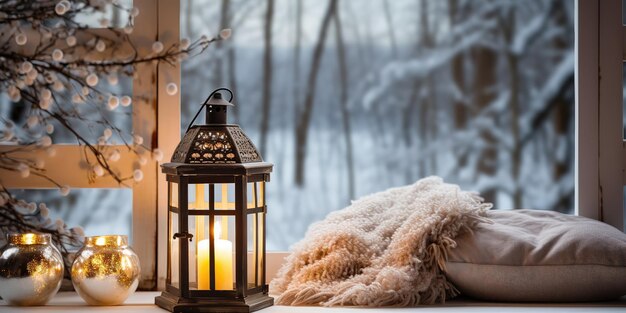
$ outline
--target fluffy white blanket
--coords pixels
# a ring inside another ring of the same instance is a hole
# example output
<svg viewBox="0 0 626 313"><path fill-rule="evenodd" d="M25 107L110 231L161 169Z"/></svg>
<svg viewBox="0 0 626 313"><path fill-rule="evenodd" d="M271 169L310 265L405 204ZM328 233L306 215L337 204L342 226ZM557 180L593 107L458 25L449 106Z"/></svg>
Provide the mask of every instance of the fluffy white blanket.
<svg viewBox="0 0 626 313"><path fill-rule="evenodd" d="M391 189L361 198L342 210L331 213L324 220L311 225L304 239L292 247L293 251L270 286L271 293L280 294L276 302L283 305L322 305L326 306L343 305L366 306L411 306L445 301L446 296L455 296L458 292L447 280L443 273L448 251L456 245L454 239L460 232L471 229L477 222L485 220L484 215L491 206L475 193L460 190L457 185L447 184L437 177L428 177L408 186Z"/></svg>

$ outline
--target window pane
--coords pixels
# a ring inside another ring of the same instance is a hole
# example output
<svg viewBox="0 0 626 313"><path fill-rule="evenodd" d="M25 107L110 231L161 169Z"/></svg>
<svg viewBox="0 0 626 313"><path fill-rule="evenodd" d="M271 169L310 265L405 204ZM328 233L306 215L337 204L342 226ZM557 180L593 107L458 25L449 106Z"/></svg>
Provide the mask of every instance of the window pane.
<svg viewBox="0 0 626 313"><path fill-rule="evenodd" d="M335 11L340 20L323 25L329 1L278 1L274 7L274 21L267 21L266 1L245 1L236 6L204 5L197 1L183 0L181 4L181 37L195 38L203 34L215 35L217 29L233 27L230 39L209 46L209 52L183 62L181 87L182 105L181 133L185 130L199 106L211 90L205 82L214 87L226 86L235 90L234 109L229 111L229 123L238 123L262 152L264 160L275 163L275 171L268 186L268 250L284 250L302 238L310 224L349 204L350 200L395 186L410 184L423 177L437 175L466 189L478 191L498 209L529 208L573 213L574 167L574 1L541 0L529 7L524 1L382 1L378 0L340 1ZM266 42L265 25L271 22L271 42ZM318 65L316 80L310 80L313 64ZM295 155L296 147L305 147L306 153ZM321 42L318 37L325 26L328 31Z"/></svg>
<svg viewBox="0 0 626 313"><path fill-rule="evenodd" d="M83 228L86 236L107 235L112 234L128 236L132 246L132 233L131 229L132 219L132 190L128 189L73 189L68 196L63 197L58 190L48 189L32 189L28 190L10 190L17 199L22 199L28 202L45 203L49 210L49 215L43 219L49 218L52 226L58 218L71 228L79 226Z"/></svg>

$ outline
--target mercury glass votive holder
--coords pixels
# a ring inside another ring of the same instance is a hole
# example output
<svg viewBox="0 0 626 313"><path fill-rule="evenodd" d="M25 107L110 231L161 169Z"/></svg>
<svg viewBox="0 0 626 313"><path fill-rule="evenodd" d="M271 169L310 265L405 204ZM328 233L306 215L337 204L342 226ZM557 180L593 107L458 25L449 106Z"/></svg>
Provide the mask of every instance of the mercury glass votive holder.
<svg viewBox="0 0 626 313"><path fill-rule="evenodd" d="M138 257L128 245L127 236L115 235L86 237L84 245L77 253L71 271L72 283L78 294L90 305L120 305L137 289L140 273L140 265Z"/></svg>
<svg viewBox="0 0 626 313"><path fill-rule="evenodd" d="M7 244L0 252L0 296L10 305L27 306L44 305L57 293L61 285L64 271L63 257L59 251L51 242L51 236L46 234L25 233L27 234L8 234L7 239Z"/></svg>

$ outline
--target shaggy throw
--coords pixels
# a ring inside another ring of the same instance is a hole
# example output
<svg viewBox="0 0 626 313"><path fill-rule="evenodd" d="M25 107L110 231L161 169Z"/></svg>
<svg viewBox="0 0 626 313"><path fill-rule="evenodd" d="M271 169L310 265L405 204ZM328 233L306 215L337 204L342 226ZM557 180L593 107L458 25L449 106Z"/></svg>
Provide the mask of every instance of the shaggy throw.
<svg viewBox="0 0 626 313"><path fill-rule="evenodd" d="M444 273L448 251L456 246L454 239L459 233L469 230L480 221L486 221L484 214L491 206L475 193L463 191L456 185L447 184L437 177L428 177L408 186L391 189L361 198L342 210L331 213L322 221L312 224L303 240L293 246L293 252L270 285L270 293L281 294L275 301L283 305L321 305L328 306L343 305L366 306L408 306L444 302L447 296L455 296L458 292L446 279Z"/></svg>

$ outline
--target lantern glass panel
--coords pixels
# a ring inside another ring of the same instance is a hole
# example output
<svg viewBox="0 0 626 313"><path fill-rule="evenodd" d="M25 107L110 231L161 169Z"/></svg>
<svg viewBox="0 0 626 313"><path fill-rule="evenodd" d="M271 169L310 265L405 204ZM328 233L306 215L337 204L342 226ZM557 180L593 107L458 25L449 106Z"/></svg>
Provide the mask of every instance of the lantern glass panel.
<svg viewBox="0 0 626 313"><path fill-rule="evenodd" d="M258 256L257 269L259 280L258 286L262 286L266 283L265 280L265 271L263 270L265 267L265 252L264 254L265 249L264 245L265 241L265 213L261 212L256 214L258 218L257 227L257 232L258 248L257 252Z"/></svg>
<svg viewBox="0 0 626 313"><path fill-rule="evenodd" d="M235 184L214 184L215 200L215 210L235 210L236 206L235 205Z"/></svg>
<svg viewBox="0 0 626 313"><path fill-rule="evenodd" d="M170 182L169 185L169 205L172 207L178 207L178 184L173 182Z"/></svg>
<svg viewBox="0 0 626 313"><path fill-rule="evenodd" d="M265 204L265 182L263 181L257 183L258 202L260 207L263 207Z"/></svg>
<svg viewBox="0 0 626 313"><path fill-rule="evenodd" d="M173 234L178 233L179 231L179 223L178 214L170 211L169 213L168 246L169 263L167 276L169 281L169 284L177 288L180 288L179 270L180 268L179 264L180 258L180 239L173 239Z"/></svg>
<svg viewBox="0 0 626 313"><path fill-rule="evenodd" d="M235 272L235 216L216 215L214 221L214 246L215 256L214 260L215 268L215 288L211 289L210 282L211 278L210 271L211 254L210 239L209 234L210 226L209 222L212 217L203 215L197 215L195 216L189 216L188 224L189 232L194 235L194 239L189 246L189 288L197 290L234 290L236 281Z"/></svg>
<svg viewBox="0 0 626 313"><path fill-rule="evenodd" d="M263 267L264 261L264 217L265 219L263 211L258 213L251 213L247 215L248 235L247 245L248 249L247 258L248 288L250 289L262 286L265 284L263 275L264 275Z"/></svg>
<svg viewBox="0 0 626 313"><path fill-rule="evenodd" d="M257 222L257 214L251 213L253 214L247 214L247 224L248 228L247 235L247 277L248 289L254 288L258 286L259 278L259 274L257 271L259 259L257 251L258 251L258 244L259 240L257 232L258 227Z"/></svg>
<svg viewBox="0 0 626 313"><path fill-rule="evenodd" d="M209 210L211 201L213 202L215 210L235 210L235 185L227 183L221 184L190 184L188 188L188 202L190 210Z"/></svg>
<svg viewBox="0 0 626 313"><path fill-rule="evenodd" d="M247 208L250 209L258 208L259 209L263 209L264 207L265 196L264 193L265 182L258 182L248 183L248 189L247 193L248 199L248 203Z"/></svg>
<svg viewBox="0 0 626 313"><path fill-rule="evenodd" d="M209 184L188 184L188 210L209 210L209 203L210 199L209 192Z"/></svg>
<svg viewBox="0 0 626 313"><path fill-rule="evenodd" d="M257 207L256 206L255 198L256 194L254 186L255 186L255 183L247 183L247 189L246 193L247 197L247 206L246 206L248 209L253 208Z"/></svg>

